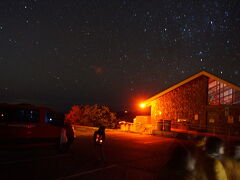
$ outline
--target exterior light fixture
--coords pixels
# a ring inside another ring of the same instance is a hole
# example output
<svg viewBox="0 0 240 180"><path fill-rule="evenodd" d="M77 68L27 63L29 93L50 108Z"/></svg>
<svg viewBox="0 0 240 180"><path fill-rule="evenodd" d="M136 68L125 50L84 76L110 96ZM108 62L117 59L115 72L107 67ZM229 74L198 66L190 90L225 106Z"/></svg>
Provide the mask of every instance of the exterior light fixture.
<svg viewBox="0 0 240 180"><path fill-rule="evenodd" d="M140 105L141 108L145 108L146 106L146 104L142 103Z"/></svg>

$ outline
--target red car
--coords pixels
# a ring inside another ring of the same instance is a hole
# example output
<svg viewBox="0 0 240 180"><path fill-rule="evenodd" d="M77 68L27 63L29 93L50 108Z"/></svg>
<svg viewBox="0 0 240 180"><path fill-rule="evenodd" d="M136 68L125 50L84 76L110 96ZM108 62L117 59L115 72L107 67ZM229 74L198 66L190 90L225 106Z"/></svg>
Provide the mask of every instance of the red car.
<svg viewBox="0 0 240 180"><path fill-rule="evenodd" d="M70 145L75 137L73 128L66 127L64 124L64 115L57 112L49 108L43 107L39 107L31 105L25 104L14 105L8 104L0 104L0 143L5 145L12 144L50 144L57 144L59 148L65 147Z"/></svg>

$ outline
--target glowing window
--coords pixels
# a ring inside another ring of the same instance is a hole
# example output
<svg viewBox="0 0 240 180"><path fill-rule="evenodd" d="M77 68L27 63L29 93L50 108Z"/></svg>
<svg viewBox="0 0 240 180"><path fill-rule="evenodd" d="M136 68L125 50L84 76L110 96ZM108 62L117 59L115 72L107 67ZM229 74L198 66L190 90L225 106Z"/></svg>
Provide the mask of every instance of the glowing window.
<svg viewBox="0 0 240 180"><path fill-rule="evenodd" d="M240 104L240 92L232 88L226 84L223 83L212 79L209 79L208 92L208 101L210 105L228 104Z"/></svg>

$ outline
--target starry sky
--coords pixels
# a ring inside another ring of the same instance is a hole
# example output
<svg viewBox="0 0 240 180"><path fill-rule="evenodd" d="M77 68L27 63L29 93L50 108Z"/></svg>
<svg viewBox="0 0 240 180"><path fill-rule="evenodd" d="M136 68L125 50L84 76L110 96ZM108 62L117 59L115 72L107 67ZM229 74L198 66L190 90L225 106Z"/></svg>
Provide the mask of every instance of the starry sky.
<svg viewBox="0 0 240 180"><path fill-rule="evenodd" d="M116 110L133 109L138 101L143 100L203 70L213 74L235 84L240 86L240 0L234 0L146 0L35 0L0 0L0 69L1 73L0 80L0 102L24 102L64 109L68 108L74 104L97 104L107 105Z"/></svg>

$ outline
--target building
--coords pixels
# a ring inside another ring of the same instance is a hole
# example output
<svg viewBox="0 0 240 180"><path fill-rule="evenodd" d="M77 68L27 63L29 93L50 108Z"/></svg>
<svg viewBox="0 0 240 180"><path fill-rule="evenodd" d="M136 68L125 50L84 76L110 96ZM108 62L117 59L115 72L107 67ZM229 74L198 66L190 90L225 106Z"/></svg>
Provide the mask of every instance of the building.
<svg viewBox="0 0 240 180"><path fill-rule="evenodd" d="M142 106L147 107L151 107L151 121L153 129L158 129L158 123L162 122L162 120L171 120L171 128L193 130L223 134L240 135L240 87L217 77L209 73L202 71L179 83L148 99L143 102Z"/></svg>

